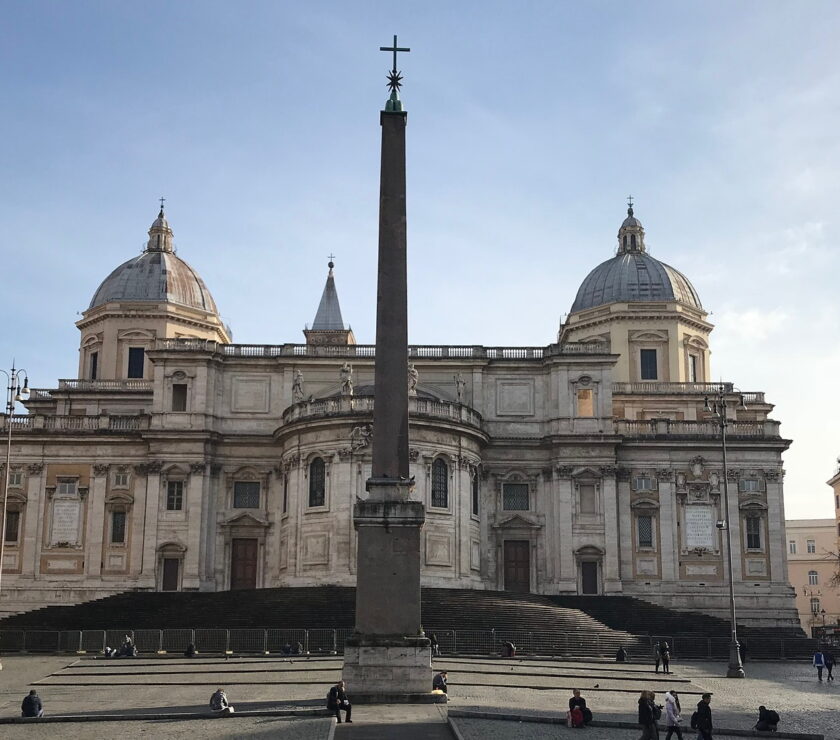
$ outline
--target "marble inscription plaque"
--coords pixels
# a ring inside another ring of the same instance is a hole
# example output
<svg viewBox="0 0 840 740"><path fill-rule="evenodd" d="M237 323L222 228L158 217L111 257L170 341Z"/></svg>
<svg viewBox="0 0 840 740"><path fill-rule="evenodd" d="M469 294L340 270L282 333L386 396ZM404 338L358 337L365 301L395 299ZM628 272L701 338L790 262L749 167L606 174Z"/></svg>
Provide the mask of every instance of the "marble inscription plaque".
<svg viewBox="0 0 840 740"><path fill-rule="evenodd" d="M685 544L687 549L700 548L714 549L716 544L715 539L715 521L713 508L708 506L687 506L685 510L684 522L685 530Z"/></svg>
<svg viewBox="0 0 840 740"><path fill-rule="evenodd" d="M78 545L79 536L81 509L80 501L68 500L56 500L53 505L53 510L51 536L51 544L66 543L73 545Z"/></svg>

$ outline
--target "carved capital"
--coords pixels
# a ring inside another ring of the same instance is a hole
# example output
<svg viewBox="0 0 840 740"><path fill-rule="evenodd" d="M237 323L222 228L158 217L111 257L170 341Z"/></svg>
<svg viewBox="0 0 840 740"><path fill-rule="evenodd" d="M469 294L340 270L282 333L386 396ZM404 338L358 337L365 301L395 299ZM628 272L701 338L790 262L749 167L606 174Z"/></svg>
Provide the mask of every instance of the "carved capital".
<svg viewBox="0 0 840 740"><path fill-rule="evenodd" d="M764 471L765 479L769 481L778 481L782 477L782 473L781 469L768 469Z"/></svg>
<svg viewBox="0 0 840 740"><path fill-rule="evenodd" d="M344 461L350 459L354 451L351 447L344 447L337 450L337 454L340 461Z"/></svg>
<svg viewBox="0 0 840 740"><path fill-rule="evenodd" d="M107 464L93 464L92 468L94 476L99 477L107 475L111 466Z"/></svg>
<svg viewBox="0 0 840 740"><path fill-rule="evenodd" d="M78 489L78 493L79 497L83 502L85 498L86 498L89 492L89 488L87 487L79 487Z"/></svg>
<svg viewBox="0 0 840 740"><path fill-rule="evenodd" d="M27 470L30 475L40 475L44 469L44 465L41 463L33 463L28 466Z"/></svg>
<svg viewBox="0 0 840 740"><path fill-rule="evenodd" d="M562 466L556 466L554 471L559 478L567 479L571 478L571 475L573 470L572 466L560 465Z"/></svg>
<svg viewBox="0 0 840 740"><path fill-rule="evenodd" d="M613 465L607 465L605 466L601 466L599 469L603 477L612 477L617 475L618 471L618 467Z"/></svg>
<svg viewBox="0 0 840 740"><path fill-rule="evenodd" d="M656 471L657 479L662 482L669 482L672 478L672 471L669 469L660 469Z"/></svg>
<svg viewBox="0 0 840 740"><path fill-rule="evenodd" d="M727 479L730 481L737 481L740 475L740 471L738 469L728 468L727 471Z"/></svg>
<svg viewBox="0 0 840 740"><path fill-rule="evenodd" d="M191 473L196 474L204 474L206 467L206 462L196 462L190 464L190 469Z"/></svg>

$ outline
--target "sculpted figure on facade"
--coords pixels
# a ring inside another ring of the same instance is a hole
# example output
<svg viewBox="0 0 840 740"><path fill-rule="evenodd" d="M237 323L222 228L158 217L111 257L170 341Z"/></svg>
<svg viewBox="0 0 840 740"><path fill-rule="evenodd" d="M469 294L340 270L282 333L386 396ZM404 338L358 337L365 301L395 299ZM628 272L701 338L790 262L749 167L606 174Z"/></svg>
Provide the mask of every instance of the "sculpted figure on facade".
<svg viewBox="0 0 840 740"><path fill-rule="evenodd" d="M460 371L454 376L453 376L455 384L456 392L456 399L458 403L464 403L466 382Z"/></svg>
<svg viewBox="0 0 840 740"><path fill-rule="evenodd" d="M353 368L349 363L345 362L340 368L339 374L340 378L341 389L340 391L342 396L352 396L354 391L353 380Z"/></svg>
<svg viewBox="0 0 840 740"><path fill-rule="evenodd" d="M372 426L368 424L353 427L350 435L351 449L354 452L366 448L370 443L372 436Z"/></svg>
<svg viewBox="0 0 840 740"><path fill-rule="evenodd" d="M303 374L298 368L294 372L292 391L292 399L293 403L297 403L303 401L305 397Z"/></svg>
<svg viewBox="0 0 840 740"><path fill-rule="evenodd" d="M417 385L419 378L419 374L414 364L409 362L408 369L408 392L410 396L417 396Z"/></svg>

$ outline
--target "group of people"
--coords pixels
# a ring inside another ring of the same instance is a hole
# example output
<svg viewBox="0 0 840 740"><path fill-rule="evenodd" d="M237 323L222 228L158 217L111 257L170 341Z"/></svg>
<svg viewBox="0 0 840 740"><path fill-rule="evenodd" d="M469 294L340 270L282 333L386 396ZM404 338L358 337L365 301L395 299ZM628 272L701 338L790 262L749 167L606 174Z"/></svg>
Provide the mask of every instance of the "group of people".
<svg viewBox="0 0 840 740"><path fill-rule="evenodd" d="M682 727L681 706L678 692L674 690L666 691L664 708L655 701L655 692L643 690L638 701L638 722L642 729L640 740L656 740L658 736L658 725L664 711L667 731L665 740L669 740L675 733L678 740L682 740ZM691 728L698 731L698 740L711 740L713 730L711 707L711 693L704 693L691 718Z"/></svg>
<svg viewBox="0 0 840 740"><path fill-rule="evenodd" d="M661 664L664 674L670 674L670 648L667 642L655 642L653 648L655 664L655 672L659 673L660 664Z"/></svg>
<svg viewBox="0 0 840 740"><path fill-rule="evenodd" d="M835 663L835 658L833 654L830 650L825 649L816 651L813 657L813 664L816 668L818 673L818 681L823 682L823 671L827 670L827 681L834 681L833 670Z"/></svg>
<svg viewBox="0 0 840 740"><path fill-rule="evenodd" d="M104 652L105 657L109 658L120 657L137 657L138 653L137 648L132 639L128 634L124 638L123 642L119 648L112 648L108 646L105 647Z"/></svg>

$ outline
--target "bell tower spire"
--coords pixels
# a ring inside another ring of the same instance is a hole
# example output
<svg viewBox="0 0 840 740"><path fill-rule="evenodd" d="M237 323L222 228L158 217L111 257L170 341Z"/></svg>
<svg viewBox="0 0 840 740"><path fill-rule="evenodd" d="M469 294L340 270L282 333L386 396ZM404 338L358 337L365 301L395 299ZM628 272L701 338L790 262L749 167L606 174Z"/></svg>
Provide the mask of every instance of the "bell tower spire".
<svg viewBox="0 0 840 740"><path fill-rule="evenodd" d="M149 237L146 247L146 251L168 252L170 253L174 251L173 242L173 233L164 214L164 204L165 198L162 197L159 213L152 225L148 233Z"/></svg>
<svg viewBox="0 0 840 740"><path fill-rule="evenodd" d="M633 199L631 194L628 198L627 216L623 222L618 233L618 254L635 253L644 253L646 250L644 242L644 229L640 221L634 216Z"/></svg>
<svg viewBox="0 0 840 740"><path fill-rule="evenodd" d="M336 345L340 346L355 345L356 341L351 328L344 325L334 278L333 270L335 266L334 260L335 256L331 254L328 258L328 275L318 308L311 328L303 329L307 344L314 345Z"/></svg>

